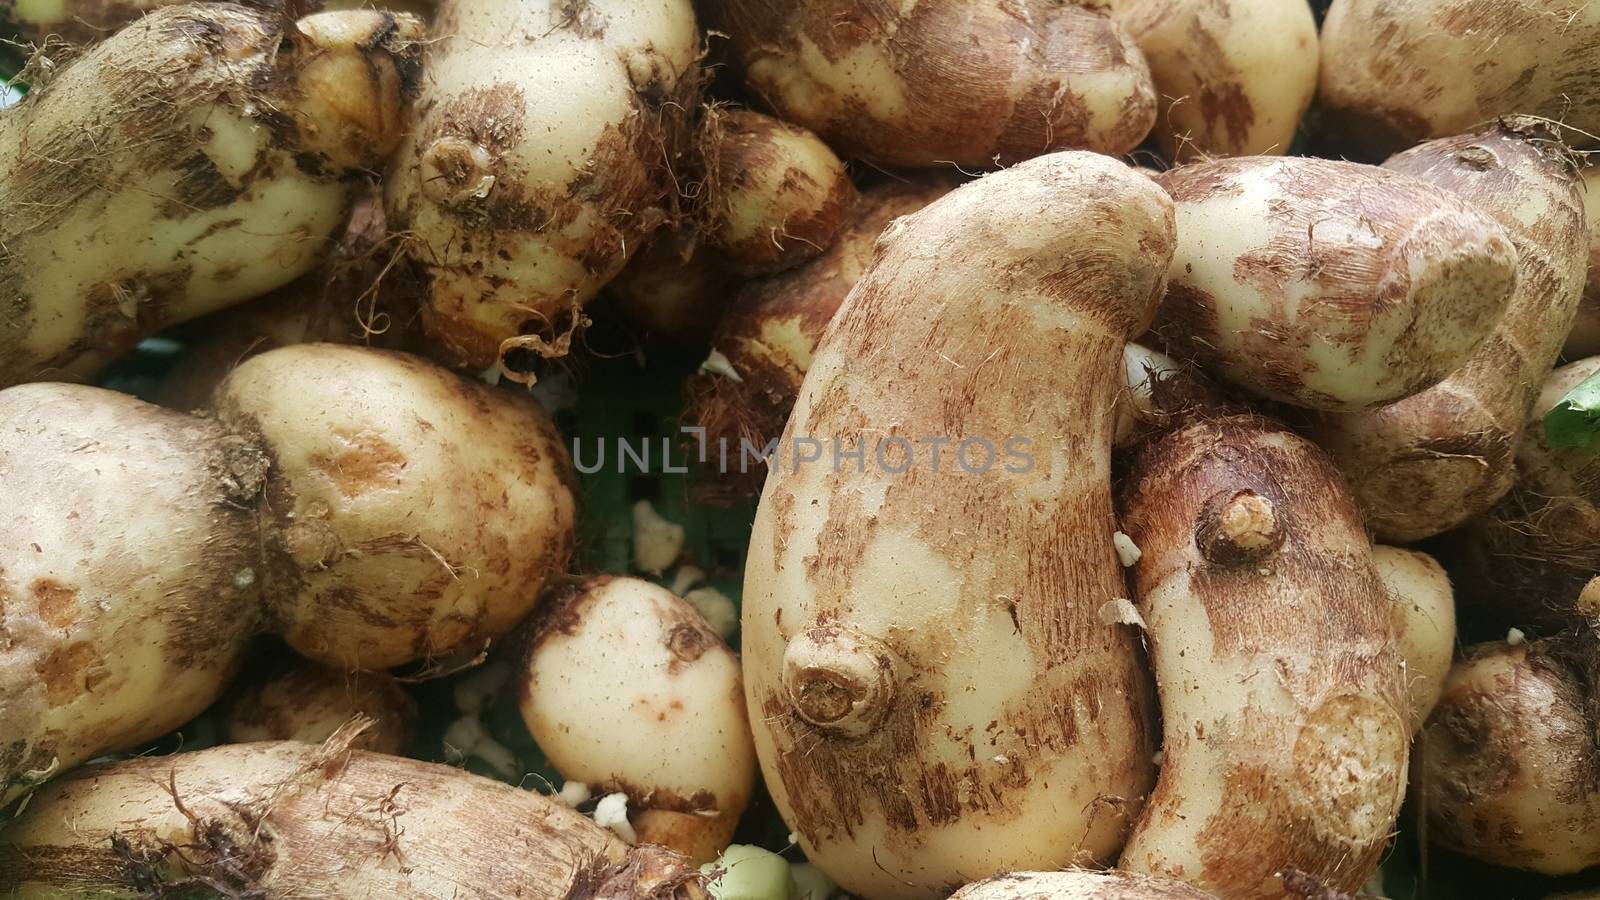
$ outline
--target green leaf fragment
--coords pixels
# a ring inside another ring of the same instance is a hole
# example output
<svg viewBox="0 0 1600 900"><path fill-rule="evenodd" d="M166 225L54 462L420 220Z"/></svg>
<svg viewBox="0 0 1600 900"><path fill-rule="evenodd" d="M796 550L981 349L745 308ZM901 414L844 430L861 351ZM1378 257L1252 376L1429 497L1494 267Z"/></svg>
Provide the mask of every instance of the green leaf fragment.
<svg viewBox="0 0 1600 900"><path fill-rule="evenodd" d="M1554 449L1600 449L1600 372L1572 390L1546 414L1543 421L1546 445Z"/></svg>

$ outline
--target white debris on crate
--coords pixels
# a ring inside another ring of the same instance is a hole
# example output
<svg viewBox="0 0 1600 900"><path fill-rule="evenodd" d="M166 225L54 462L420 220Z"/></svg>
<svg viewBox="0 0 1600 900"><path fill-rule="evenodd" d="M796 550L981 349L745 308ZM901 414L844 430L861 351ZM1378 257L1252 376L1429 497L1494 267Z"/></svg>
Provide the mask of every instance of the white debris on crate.
<svg viewBox="0 0 1600 900"><path fill-rule="evenodd" d="M738 628L739 620L737 608L731 599L713 587L703 587L683 594L684 599L695 607L710 628L726 641L731 637Z"/></svg>
<svg viewBox="0 0 1600 900"><path fill-rule="evenodd" d="M593 813L593 818L597 825L609 829L619 838L629 844L637 843L637 836L627 817L627 795L619 792L607 795L600 800Z"/></svg>
<svg viewBox="0 0 1600 900"><path fill-rule="evenodd" d="M453 688L453 700L458 710L465 714L478 715L488 706L488 702L502 687L511 676L511 667L505 663L497 661L484 665L459 680Z"/></svg>
<svg viewBox="0 0 1600 900"><path fill-rule="evenodd" d="M1146 629L1146 624L1137 608L1131 601L1124 598L1115 598L1102 605L1098 612L1099 618L1102 623L1108 625L1120 624L1134 626L1142 629Z"/></svg>
<svg viewBox="0 0 1600 900"><path fill-rule="evenodd" d="M639 500L632 509L633 538L633 560L636 568L654 575L660 575L676 562L682 552L686 535L684 527L662 517L648 500Z"/></svg>
<svg viewBox="0 0 1600 900"><path fill-rule="evenodd" d="M691 588L705 580L706 574L703 569L691 564L680 566L676 572L669 588L671 592L681 597Z"/></svg>
<svg viewBox="0 0 1600 900"><path fill-rule="evenodd" d="M712 349L707 358L701 365L699 371L703 374L713 374L725 377L737 383L742 383L742 379L728 358L720 350Z"/></svg>
<svg viewBox="0 0 1600 900"><path fill-rule="evenodd" d="M587 783L576 781L566 781L558 792L554 795L555 799L567 806L574 808L592 799L592 791Z"/></svg>
<svg viewBox="0 0 1600 900"><path fill-rule="evenodd" d="M1138 563L1142 557L1142 552L1130 536L1121 531L1116 531L1113 537L1113 546L1123 567L1130 568Z"/></svg>
<svg viewBox="0 0 1600 900"><path fill-rule="evenodd" d="M556 371L544 375L530 388L530 393L546 412L553 415L564 410L574 409L579 406L579 394L576 381L572 375L565 371Z"/></svg>
<svg viewBox="0 0 1600 900"><path fill-rule="evenodd" d="M443 738L444 751L448 759L459 764L469 758L474 758L489 766L497 775L507 780L515 780L522 775L522 767L515 753L492 737L475 714L456 719L448 728Z"/></svg>
<svg viewBox="0 0 1600 900"><path fill-rule="evenodd" d="M837 884L813 865L808 863L791 864L790 873L795 885L794 900L827 900L839 890Z"/></svg>
<svg viewBox="0 0 1600 900"><path fill-rule="evenodd" d="M1526 639L1525 632L1518 628L1513 627L1508 630L1506 641L1507 644L1514 647L1523 644Z"/></svg>

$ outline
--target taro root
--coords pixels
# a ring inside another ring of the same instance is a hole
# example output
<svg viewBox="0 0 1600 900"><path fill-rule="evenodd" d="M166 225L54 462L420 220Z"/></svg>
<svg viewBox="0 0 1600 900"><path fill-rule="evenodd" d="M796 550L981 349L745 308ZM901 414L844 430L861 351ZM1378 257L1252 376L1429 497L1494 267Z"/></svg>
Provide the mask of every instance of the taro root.
<svg viewBox="0 0 1600 900"><path fill-rule="evenodd" d="M161 7L186 4L189 0L33 0L0 0L0 34L11 32L36 45L44 45L52 38L82 46L103 40ZM381 3L372 3L365 0L328 0L312 8L328 10L370 9L374 6L398 13L407 13L426 21L431 15L435 4L430 0L385 0Z"/></svg>
<svg viewBox="0 0 1600 900"><path fill-rule="evenodd" d="M1434 387L1399 401L1362 412L1324 417L1313 430L1315 439L1331 453L1355 491L1369 526L1385 541L1410 542L1445 532L1483 514L1511 488L1515 475L1514 457L1539 386L1556 360L1579 303L1585 275L1585 253L1582 203L1570 154L1548 127L1525 120L1500 124L1486 132L1430 142L1389 159L1383 168L1413 175L1457 195L1501 224L1517 251L1517 280L1503 316L1465 363Z"/></svg>
<svg viewBox="0 0 1600 900"><path fill-rule="evenodd" d="M1600 765L1595 742L1600 704L1600 659L1591 621L1558 638L1512 644L1501 642L1476 646L1452 669L1440 700L1420 739L1419 807L1427 813L1427 836L1439 845L1489 863L1553 875L1576 873L1600 863Z"/></svg>
<svg viewBox="0 0 1600 900"><path fill-rule="evenodd" d="M1011 873L970 885L957 892L950 900L1213 900L1212 896L1181 882L1153 878L1121 871L1090 871L1084 870L1046 873Z"/></svg>
<svg viewBox="0 0 1600 900"><path fill-rule="evenodd" d="M605 290L621 317L649 338L665 341L668 345L703 349L743 282L729 261L691 230L677 230L657 236L644 251L635 255Z"/></svg>
<svg viewBox="0 0 1600 900"><path fill-rule="evenodd" d="M263 294L312 270L328 251L364 172L380 168L407 126L423 27L415 18L371 11L323 12L293 22L277 13L222 2L162 8L78 58L0 117L0 350L0 384L84 378L160 329Z"/></svg>
<svg viewBox="0 0 1600 900"><path fill-rule="evenodd" d="M804 129L772 117L745 110L708 112L701 143L705 169L704 196L707 237L743 274L751 276L781 272L826 252L850 217L857 193L841 161L817 136Z"/></svg>
<svg viewBox="0 0 1600 900"><path fill-rule="evenodd" d="M1515 286L1517 254L1503 227L1467 202L1417 178L1373 166L1306 158L1250 157L1194 163L1156 177L1175 199L1180 238L1158 330L1177 353L1199 360L1208 370L1262 397L1312 409L1357 410L1403 398L1435 384L1461 366L1495 326Z"/></svg>
<svg viewBox="0 0 1600 900"><path fill-rule="evenodd" d="M863 453L862 463L821 457L802 464L783 446L762 495L746 567L742 626L746 696L767 786L810 860L854 894L887 898L938 898L970 878L1112 858L1152 779L1152 703L1135 636L1099 613L1126 590L1115 544L1109 466L1126 341L1146 328L1164 288L1174 237L1171 200L1151 179L1103 155L1069 151L1035 159L966 185L892 225L816 350L787 431L794 440Z"/></svg>
<svg viewBox="0 0 1600 900"><path fill-rule="evenodd" d="M31 384L0 390L0 575L0 607L5 617L0 659L0 804L8 803L38 783L109 750L126 748L158 737L190 721L216 699L236 670L262 618L257 590L262 574L254 508L269 464L262 450L232 436L220 424L152 406L124 394L77 385Z"/></svg>
<svg viewBox="0 0 1600 900"><path fill-rule="evenodd" d="M1154 132L1168 158L1178 162L1207 157L1287 153L1299 125L1316 91L1318 76L1318 32L1311 8L1304 0L1085 0L1082 5L1103 8L1129 32L1147 59L1161 104Z"/></svg>
<svg viewBox="0 0 1600 900"><path fill-rule="evenodd" d="M319 744L357 720L364 726L350 744L354 748L402 756L415 738L418 715L417 705L397 679L384 672L347 672L300 660L288 660L248 686L232 701L227 713L225 732L229 743L249 743L280 740Z"/></svg>
<svg viewBox="0 0 1600 900"><path fill-rule="evenodd" d="M90 758L148 741L190 720L218 698L256 632L275 631L303 655L346 670L458 659L503 636L530 611L545 585L564 574L574 541L574 489L569 460L551 422L531 400L471 382L413 356L313 343L266 352L235 369L219 389L215 418L191 417L100 388L52 384L21 385L0 392L0 503L0 598L5 614L5 653L0 655L0 804Z"/></svg>
<svg viewBox="0 0 1600 900"><path fill-rule="evenodd" d="M639 841L669 846L698 863L709 862L726 849L753 790L756 766L736 656L687 602L662 587L635 578L599 578L549 612L531 642L517 683L522 717L542 751L566 780L584 783L596 794L620 792L627 796L629 822Z"/></svg>
<svg viewBox="0 0 1600 900"><path fill-rule="evenodd" d="M1123 869L1183 880L1227 900L1279 900L1295 895L1288 874L1297 872L1333 890L1356 891L1376 869L1398 816L1406 785L1411 711L1404 660L1396 647L1395 616L1358 511L1334 466L1317 447L1264 419L1227 417L1188 424L1147 448L1126 483L1122 526L1142 553L1133 569L1137 605L1149 643L1164 727L1161 776L1119 860Z"/></svg>
<svg viewBox="0 0 1600 900"><path fill-rule="evenodd" d="M159 892L174 896L301 897L340 900L398 897L432 900L566 900L577 897L647 900L705 900L701 876L680 857L658 846L629 847L586 817L534 792L431 763L348 749L347 741L336 737L323 747L287 742L232 745L169 757L148 758L88 768L39 791L21 817L0 834L0 890L16 896L77 897L135 900Z"/></svg>
<svg viewBox="0 0 1600 900"><path fill-rule="evenodd" d="M1128 33L1103 12L1053 0L864 6L850 0L801 3L773 0L713 0L707 11L712 26L728 36L751 93L770 104L781 118L813 130L843 155L890 167L960 166L969 169L1006 165L1053 151L1076 148L1115 154L1133 149L1149 132L1156 116L1156 95L1146 61Z"/></svg>
<svg viewBox="0 0 1600 900"><path fill-rule="evenodd" d="M407 251L427 280L421 321L433 343L432 353L451 363L481 370L496 365L511 349L563 357L585 317L582 310L645 244L653 231L679 217L679 189L672 172L684 167L693 111L698 105L698 32L690 0L593 0L577 5L559 0L442 0L423 61L428 74L418 100L418 123L401 145L386 184L386 208L394 228L407 235Z"/></svg>
<svg viewBox="0 0 1600 900"><path fill-rule="evenodd" d="M477 653L485 641L503 636L531 610L551 578L563 574L574 544L574 475L555 425L531 399L492 389L405 354L326 344L304 344L256 356L235 369L218 389L214 405L218 420L270 448L272 463L263 492L263 593L275 631L306 658L344 669L377 669Z"/></svg>
<svg viewBox="0 0 1600 900"><path fill-rule="evenodd" d="M1373 562L1390 601L1399 652L1404 660L1408 691L1411 701L1409 723L1413 730L1420 727L1436 704L1452 664L1456 638L1456 613L1454 592L1448 575L1438 561L1428 554L1408 549L1379 545L1373 548Z"/></svg>
<svg viewBox="0 0 1600 900"><path fill-rule="evenodd" d="M835 244L819 258L784 273L747 283L734 297L712 339L713 361L688 383L693 421L705 430L710 465L697 486L704 500L722 505L758 495L767 467L755 457L782 432L818 343L836 311L871 260L876 239L895 218L915 212L949 191L950 183L932 178L909 182L892 182L866 190Z"/></svg>
<svg viewBox="0 0 1600 900"><path fill-rule="evenodd" d="M1367 148L1391 153L1427 139L1459 134L1503 115L1536 115L1566 123L1578 134L1600 135L1600 83L1594 78L1594 60L1600 56L1600 10L1585 0L1333 0L1322 27L1319 102L1341 132L1360 137Z"/></svg>
<svg viewBox="0 0 1600 900"><path fill-rule="evenodd" d="M1600 455L1588 447L1551 447L1541 421L1570 391L1600 372L1600 357L1590 357L1555 369L1544 382L1516 452L1516 486L1487 514L1468 524L1461 533L1459 560L1466 595L1478 609L1499 624L1546 632L1561 630L1576 621L1576 602L1589 580L1600 573Z"/></svg>

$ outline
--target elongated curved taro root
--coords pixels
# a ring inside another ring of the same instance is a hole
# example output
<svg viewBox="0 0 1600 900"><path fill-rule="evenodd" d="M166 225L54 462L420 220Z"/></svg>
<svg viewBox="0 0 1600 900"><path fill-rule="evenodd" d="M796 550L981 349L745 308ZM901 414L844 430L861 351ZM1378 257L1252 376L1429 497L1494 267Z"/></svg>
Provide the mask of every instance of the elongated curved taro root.
<svg viewBox="0 0 1600 900"><path fill-rule="evenodd" d="M770 274L794 267L827 251L849 219L858 195L841 161L815 134L785 121L747 110L708 111L700 148L704 156L708 239L746 275Z"/></svg>
<svg viewBox="0 0 1600 900"><path fill-rule="evenodd" d="M864 190L851 218L831 248L819 258L787 272L747 283L736 295L713 336L712 348L726 362L726 370L707 368L688 382L692 419L705 430L709 458L716 460L700 483L706 500L724 504L758 495L767 470L756 455L782 432L822 335L842 302L868 265L879 235L895 218L915 212L951 190L951 185L943 180L923 179L908 182L890 182ZM741 455L745 443L750 449Z"/></svg>
<svg viewBox="0 0 1600 900"><path fill-rule="evenodd" d="M0 578L0 804L8 803L36 783L113 748L121 749L166 734L205 710L231 677L261 619L255 585L261 574L253 506L265 476L266 455L227 434L218 424L154 407L123 394L76 385L34 384L0 392Z"/></svg>
<svg viewBox="0 0 1600 900"><path fill-rule="evenodd" d="M746 694L767 786L810 859L852 893L884 898L935 898L969 880L1019 868L1052 868L1114 855L1151 779L1151 708L1133 634L1100 618L1100 609L1124 592L1110 493L1110 451L1125 340L1145 329L1163 289L1174 237L1169 198L1150 179L1105 156L1068 152L1033 160L958 189L885 230L875 256L819 345L764 492L749 548L742 623ZM809 463L809 441L865 454L861 464L824 456Z"/></svg>
<svg viewBox="0 0 1600 900"><path fill-rule="evenodd" d="M1181 882L1172 881L1119 871L1095 871L1084 870L1041 873L1032 872L1007 874L970 885L955 893L950 900L1209 900L1212 896Z"/></svg>
<svg viewBox="0 0 1600 900"><path fill-rule="evenodd" d="M1116 155L1139 145L1156 119L1156 96L1146 62L1127 32L1103 13L1051 0L958 3L862 4L845 0L799 3L776 0L715 0L708 13L715 28L729 36L751 92L772 106L782 118L815 131L844 155L887 166L992 168L1058 150L1078 147Z"/></svg>
<svg viewBox="0 0 1600 900"><path fill-rule="evenodd" d="M302 656L343 669L378 669L480 649L480 642L505 635L532 608L550 578L563 573L572 550L575 515L573 473L559 434L535 402L470 381L408 355L328 344L308 344L282 348L250 359L234 370L219 388L214 404L218 420L269 447L272 457L263 499L263 589L274 629Z"/></svg>
<svg viewBox="0 0 1600 900"><path fill-rule="evenodd" d="M627 900L703 900L702 878L679 857L659 847L629 848L587 818L541 795L443 766L344 748L285 742L225 746L190 754L142 759L88 769L40 790L20 818L0 835L0 890L11 896L126 898L211 895L365 900L380 897L444 900L562 900L579 896Z"/></svg>
<svg viewBox="0 0 1600 900"><path fill-rule="evenodd" d="M1600 864L1600 761L1594 744L1600 710L1600 663L1592 636L1567 637L1510 645L1502 642L1477 646L1451 672L1439 704L1420 738L1419 806L1427 813L1428 837L1440 845L1490 863L1551 874L1573 873Z"/></svg>
<svg viewBox="0 0 1600 900"><path fill-rule="evenodd" d="M1169 159L1184 161L1205 156L1237 156L1286 153L1316 91L1318 76L1318 32L1310 5L1302 0L1091 0L1083 5L1101 6L1130 33L1148 62L1161 105L1154 131Z"/></svg>
<svg viewBox="0 0 1600 900"><path fill-rule="evenodd" d="M1456 637L1455 597L1448 575L1437 560L1425 553L1408 549L1379 545L1373 548L1373 562L1391 604L1398 651L1404 660L1410 703L1409 725L1414 730L1421 726L1437 702L1452 664Z"/></svg>
<svg viewBox="0 0 1600 900"><path fill-rule="evenodd" d="M415 739L418 714L417 704L393 676L380 672L348 672L300 660L287 660L244 689L229 705L225 726L227 741L237 744L281 740L320 744L359 718L364 727L351 743L354 748L401 756Z"/></svg>
<svg viewBox="0 0 1600 900"><path fill-rule="evenodd" d="M1164 762L1157 785L1120 858L1124 869L1182 879L1228 900L1274 900L1291 896L1284 875L1296 871L1336 890L1356 890L1376 868L1396 820L1405 791L1410 730L1405 667L1396 648L1392 613L1358 512L1334 465L1312 444L1261 418L1229 417L1193 424L1162 439L1143 454L1126 484L1122 527L1143 552L1133 571L1162 705Z"/></svg>
<svg viewBox="0 0 1600 900"><path fill-rule="evenodd" d="M323 13L292 22L275 13L223 2L160 9L82 56L0 118L0 359L0 384L84 376L161 328L264 293L304 274L319 261L342 220L359 173L379 167L400 139L415 78L421 26L415 18L371 11Z"/></svg>
<svg viewBox="0 0 1600 900"><path fill-rule="evenodd" d="M1206 363L1208 369L1262 396L1313 409L1354 410L1402 398L1433 385L1463 364L1503 313L1516 279L1516 253L1504 230L1490 218L1442 190L1410 176L1370 166L1316 159L1251 157L1198 163L1164 173L1157 179L1175 199L1180 239L1158 329L1178 348Z"/></svg>
<svg viewBox="0 0 1600 900"><path fill-rule="evenodd" d="M349 347L305 345L262 354L237 369L221 389L216 420L185 416L105 389L60 385L23 385L0 393L0 508L0 607L5 614L0 677L0 804L81 761L166 733L199 713L221 693L249 637L263 629L279 632L301 653L346 668L378 668L475 651L504 634L530 610L545 582L563 572L571 549L574 513L570 464L548 418L531 401L464 380L414 357Z"/></svg>
<svg viewBox="0 0 1600 900"><path fill-rule="evenodd" d="M627 793L630 820L640 842L669 846L698 863L709 862L727 847L753 789L756 768L737 657L689 604L664 588L634 578L600 578L550 613L532 640L518 686L522 717L540 748L565 779L584 783L597 793Z"/></svg>
<svg viewBox="0 0 1600 900"><path fill-rule="evenodd" d="M1589 230L1589 251L1588 270L1584 295L1572 330L1567 339L1563 352L1568 358L1578 358L1600 353L1600 163L1590 163L1583 169L1585 214Z"/></svg>
<svg viewBox="0 0 1600 900"><path fill-rule="evenodd" d="M1535 123L1502 123L1488 132L1431 142L1390 159L1383 167L1424 179L1460 197L1499 222L1518 251L1517 284L1500 323L1459 369L1432 388L1386 406L1352 414L1325 417L1314 429L1314 436L1344 470L1371 529L1383 540L1410 542L1441 533L1484 513L1512 487L1518 442L1540 383L1556 360L1579 303L1587 264L1582 204L1569 154L1552 133Z"/></svg>
<svg viewBox="0 0 1600 900"><path fill-rule="evenodd" d="M1600 455L1587 448L1553 448L1546 442L1541 419L1571 390L1600 372L1600 357L1590 357L1553 370L1534 405L1516 455L1517 486L1488 513L1464 528L1460 560L1469 599L1501 624L1529 629L1561 629L1574 622L1576 600L1589 580L1600 574Z"/></svg>
<svg viewBox="0 0 1600 900"><path fill-rule="evenodd" d="M527 348L553 357L565 354L584 307L676 210L678 188L672 173L687 142L690 114L697 106L698 33L690 0L593 0L577 4L554 0L443 0L435 20L415 129L402 144L385 189L391 225L408 236L408 254L420 264L430 284L422 319L442 358L478 369L492 366L508 349Z"/></svg>
<svg viewBox="0 0 1600 900"><path fill-rule="evenodd" d="M37 45L43 45L48 38L55 37L76 45L85 45L105 39L147 14L162 7L179 5L189 0L0 0L0 35L16 35ZM314 8L333 11L378 7L395 13L408 13L425 20L431 13L434 5L430 0L384 0L380 3L370 3L365 0L328 0Z"/></svg>
<svg viewBox="0 0 1600 900"><path fill-rule="evenodd" d="M1594 60L1600 56L1600 8L1583 0L1333 0L1322 27L1319 105L1334 113L1345 131L1366 136L1366 142L1386 151L1399 150L1423 140L1462 133L1503 115L1535 115L1562 121L1580 133L1600 134L1600 82L1594 78Z"/></svg>

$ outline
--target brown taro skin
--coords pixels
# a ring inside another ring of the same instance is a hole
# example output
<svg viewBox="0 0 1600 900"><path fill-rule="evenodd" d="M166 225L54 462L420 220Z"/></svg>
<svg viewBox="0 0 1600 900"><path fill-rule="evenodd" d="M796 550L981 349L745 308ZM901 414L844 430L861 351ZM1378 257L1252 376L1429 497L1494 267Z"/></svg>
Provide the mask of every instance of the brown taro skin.
<svg viewBox="0 0 1600 900"><path fill-rule="evenodd" d="M409 125L409 101L417 88L423 27L416 18L368 9L319 13L294 20L277 11L219 2L163 7L62 65L0 119L0 324L0 386L28 381L83 380L157 331L273 291L314 269L333 246L359 184L382 165Z"/></svg>
<svg viewBox="0 0 1600 900"><path fill-rule="evenodd" d="M1564 123L1579 140L1592 141L1600 132L1600 79L1595 76L1595 60L1600 57L1600 9L1587 0L1333 0L1321 30L1321 71L1318 102L1334 129L1380 157L1426 140L1468 132L1500 116L1533 115Z"/></svg>
<svg viewBox="0 0 1600 900"><path fill-rule="evenodd" d="M218 421L269 446L272 456L261 516L264 595L273 629L302 656L342 669L379 669L478 653L486 642L501 639L532 609L546 586L565 573L574 545L575 485L570 459L555 425L532 398L468 379L408 354L331 344L300 344L262 353L236 367L218 388L213 406Z"/></svg>
<svg viewBox="0 0 1600 900"><path fill-rule="evenodd" d="M260 625L260 562L256 507L266 470L265 454L216 423L156 407L125 394L87 386L39 383L0 390L0 805L10 803L37 783L103 753L124 750L172 731L204 711L223 692Z"/></svg>
<svg viewBox="0 0 1600 900"><path fill-rule="evenodd" d="M188 0L64 0L58 3L30 3L26 0L0 0L0 34L9 38L10 32L38 46L53 38L79 47L104 40L148 13L163 7L183 4ZM363 0L328 0L328 2L304 5L327 10L359 9L375 7L414 15L425 21L434 9L433 0L384 0L380 3L368 3Z"/></svg>
<svg viewBox="0 0 1600 900"><path fill-rule="evenodd" d="M1583 301L1562 354L1571 360L1600 353L1600 162L1588 162L1584 168L1584 200L1589 233L1589 252L1588 273Z"/></svg>
<svg viewBox="0 0 1600 900"><path fill-rule="evenodd" d="M1511 488L1518 475L1515 458L1536 399L1559 354L1581 301L1587 262L1583 200L1574 160L1556 131L1540 121L1506 120L1485 131L1429 142L1390 158L1382 168L1423 179L1474 205L1501 225L1517 251L1517 281L1503 316L1463 365L1435 386L1394 403L1356 414L1327 416L1314 428L1314 436L1345 472L1369 525L1381 540L1406 543L1437 535L1485 515Z"/></svg>
<svg viewBox="0 0 1600 900"><path fill-rule="evenodd" d="M1214 900L1213 896L1181 882L1144 876L1120 871L1071 870L1062 872L1022 872L1003 875L967 886L952 896L951 900Z"/></svg>
<svg viewBox="0 0 1600 900"><path fill-rule="evenodd" d="M1210 371L1262 397L1316 410L1352 411L1392 402L1432 386L1461 366L1491 331L1507 306L1516 278L1516 252L1504 229L1485 213L1443 189L1401 172L1347 162L1299 157L1242 157L1193 163L1156 176L1176 200L1179 234L1170 290L1156 327L1178 353L1198 360Z"/></svg>
<svg viewBox="0 0 1600 900"><path fill-rule="evenodd" d="M1146 328L1163 291L1175 237L1169 196L1144 175L1103 154L1065 152L1037 158L964 185L885 229L871 262L823 335L785 433L865 449L869 464L774 465L761 499L749 546L741 624L745 688L758 755L773 799L810 859L851 893L893 900L944 897L974 877L1111 861L1153 777L1153 709L1136 635L1099 612L1127 590L1115 548L1110 459L1126 341ZM932 463L929 440L942 435L1029 441L1036 464L973 471ZM909 467L904 446L878 441L886 432L913 445Z"/></svg>
<svg viewBox="0 0 1600 900"><path fill-rule="evenodd" d="M680 173L686 173L694 110L698 109L700 34L690 0L441 0L423 62L427 72L417 100L417 124L401 143L385 181L385 210L426 283L420 318L435 358L478 372L497 365L512 349L563 357L586 320L583 310L662 226L674 225L682 213ZM503 369L509 377L531 380L517 369Z"/></svg>
<svg viewBox="0 0 1600 900"><path fill-rule="evenodd" d="M1164 758L1158 781L1118 863L1125 870L1183 880L1224 900L1280 900L1297 896L1287 874L1298 872L1334 890L1355 891L1373 874L1390 839L1408 777L1409 701L1388 598L1373 563L1371 545L1353 501L1334 466L1314 445L1265 419L1242 416L1198 421L1159 440L1143 453L1125 485L1121 526L1142 552L1133 579L1161 702Z"/></svg>
<svg viewBox="0 0 1600 900"><path fill-rule="evenodd" d="M1426 812L1428 833L1434 843L1484 862L1552 875L1569 874L1600 864L1600 761L1595 746L1600 659L1592 631L1574 631L1557 638L1510 645L1502 641L1470 648L1452 670L1438 705L1421 736L1418 758L1422 771L1414 789L1419 807Z"/></svg>
<svg viewBox="0 0 1600 900"><path fill-rule="evenodd" d="M850 218L858 194L842 161L818 137L807 130L775 118L748 110L714 111L708 111L701 140L706 169L704 185L708 238L740 272L748 277L782 272L826 252Z"/></svg>
<svg viewBox="0 0 1600 900"><path fill-rule="evenodd" d="M249 743L272 740L290 740L318 745L358 719L364 727L351 743L351 747L401 756L415 739L418 714L417 704L397 679L384 672L350 672L292 658L279 663L234 698L228 711L225 727L229 743Z"/></svg>
<svg viewBox="0 0 1600 900"><path fill-rule="evenodd" d="M734 270L730 262L691 229L677 229L657 236L644 250L635 255L606 289L606 294L618 315L651 342L659 341L670 347L704 351L725 310L744 281Z"/></svg>
<svg viewBox="0 0 1600 900"><path fill-rule="evenodd" d="M1578 603L1588 582L1600 571L1600 457L1587 447L1555 448L1546 443L1542 418L1571 391L1600 372L1600 357L1588 357L1554 369L1545 381L1516 452L1516 486L1486 514L1469 523L1458 534L1457 561L1465 598L1476 610L1498 625L1551 634L1580 622Z"/></svg>
<svg viewBox="0 0 1600 900"><path fill-rule="evenodd" d="M175 756L146 758L83 769L42 789L0 836L0 892L6 896L81 897L132 900L152 897L152 884L166 895L361 900L383 897L417 900L705 900L703 880L682 858L658 846L629 847L587 817L538 793L440 765L349 748L347 731L321 746L290 742L229 745Z"/></svg>
<svg viewBox="0 0 1600 900"><path fill-rule="evenodd" d="M890 0L825 0L800 4L787 0L717 0L706 5L711 27L728 35L751 93L770 105L779 117L814 130L844 156L863 159L881 166L991 168L1074 147L1116 155L1136 147L1155 123L1157 99L1146 60L1127 32L1102 12L1054 0L901 3Z"/></svg>
<svg viewBox="0 0 1600 900"><path fill-rule="evenodd" d="M915 212L951 190L951 181L937 177L890 181L865 190L834 244L822 256L786 272L746 283L736 294L712 337L711 348L723 355L737 377L705 370L687 383L694 423L706 429L707 453L718 462L704 470L696 489L700 500L722 506L757 497L766 476L766 466L753 458L741 467L741 442L748 442L754 454L782 432L822 335L838 309L871 260L878 237L894 219Z"/></svg>

